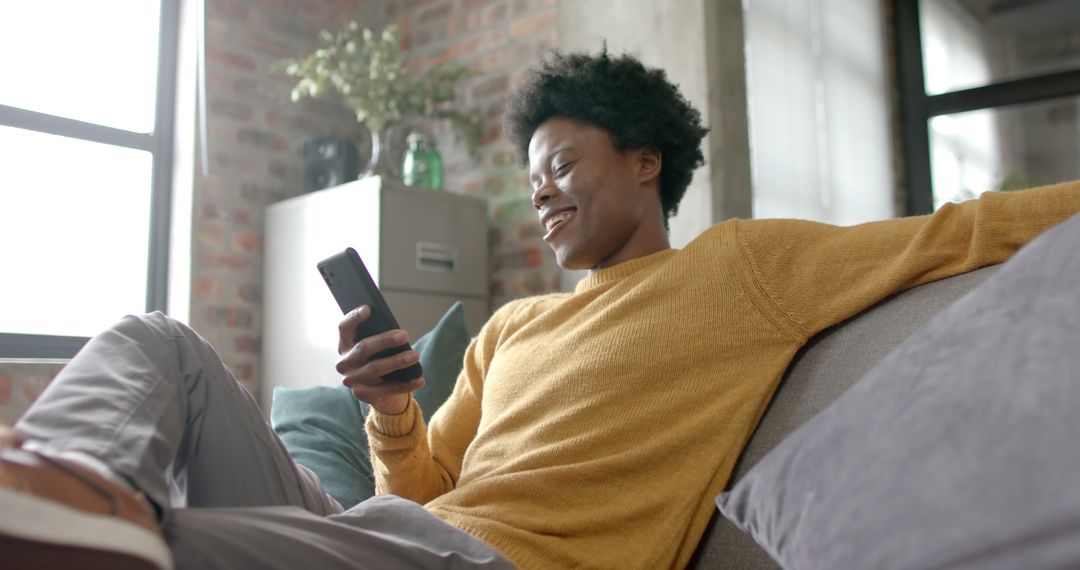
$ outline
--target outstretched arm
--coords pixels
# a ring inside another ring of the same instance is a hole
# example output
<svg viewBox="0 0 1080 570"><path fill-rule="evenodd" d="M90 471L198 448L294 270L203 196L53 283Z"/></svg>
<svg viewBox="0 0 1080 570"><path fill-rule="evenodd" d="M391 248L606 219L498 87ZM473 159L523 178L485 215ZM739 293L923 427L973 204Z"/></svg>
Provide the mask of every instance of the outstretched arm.
<svg viewBox="0 0 1080 570"><path fill-rule="evenodd" d="M785 320L808 339L821 330L850 317L890 295L912 287L1007 260L1018 249L1050 227L1061 222L1080 210L1080 181L1016 192L988 192L977 200L946 205L933 214L841 227L807 221L759 220L740 222L737 233L743 255L751 270L752 286L759 288L772 303L765 308Z"/></svg>

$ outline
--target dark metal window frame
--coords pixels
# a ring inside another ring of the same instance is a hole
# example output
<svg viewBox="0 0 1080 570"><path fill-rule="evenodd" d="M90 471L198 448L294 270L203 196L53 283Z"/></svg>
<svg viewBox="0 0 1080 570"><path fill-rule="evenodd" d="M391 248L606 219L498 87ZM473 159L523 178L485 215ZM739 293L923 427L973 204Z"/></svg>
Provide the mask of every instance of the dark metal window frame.
<svg viewBox="0 0 1080 570"><path fill-rule="evenodd" d="M166 306L174 128L180 6L180 0L161 0L159 27L155 122L152 133L137 133L77 120L59 117L24 109L0 105L0 124L40 132L151 152L152 162L150 233L147 269L147 293L145 305L147 310L165 310ZM65 336L0 333L0 358L70 358L87 342L89 338Z"/></svg>
<svg viewBox="0 0 1080 570"><path fill-rule="evenodd" d="M904 175L906 182L906 215L929 214L933 209L933 196L928 122L934 116L1015 105L1080 94L1080 70L1069 70L994 82L984 86L948 92L936 95L927 95L925 89L919 9L919 0L891 0L895 21L897 73L901 116L901 145L904 158Z"/></svg>

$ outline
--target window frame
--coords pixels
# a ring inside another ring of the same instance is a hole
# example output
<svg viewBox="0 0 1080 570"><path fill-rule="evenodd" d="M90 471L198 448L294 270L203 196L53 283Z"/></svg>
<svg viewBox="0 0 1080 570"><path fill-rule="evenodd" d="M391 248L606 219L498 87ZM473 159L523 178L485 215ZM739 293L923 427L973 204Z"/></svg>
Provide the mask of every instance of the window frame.
<svg viewBox="0 0 1080 570"><path fill-rule="evenodd" d="M897 77L900 105L900 144L904 160L903 173L906 183L905 203L906 215L927 214L933 212L933 193L930 154L929 122L934 116L997 108L1070 96L1080 95L1080 69L1065 70L993 82L986 85L932 95L926 94L923 60L919 0L892 0L896 43Z"/></svg>
<svg viewBox="0 0 1080 570"><path fill-rule="evenodd" d="M150 152L152 156L150 231L147 266L147 290L145 305L147 311L167 309L167 284L175 124L175 110L178 58L180 0L161 0L159 21L158 58L154 127L151 133L140 133L0 104L0 125ZM70 359L90 339L85 337L0 332L0 359Z"/></svg>

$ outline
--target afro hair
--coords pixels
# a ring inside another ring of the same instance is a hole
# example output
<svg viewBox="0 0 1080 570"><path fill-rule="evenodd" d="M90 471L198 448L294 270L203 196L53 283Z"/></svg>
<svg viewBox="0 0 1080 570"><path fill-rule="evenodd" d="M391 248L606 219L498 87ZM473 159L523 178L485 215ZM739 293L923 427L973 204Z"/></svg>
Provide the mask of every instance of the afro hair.
<svg viewBox="0 0 1080 570"><path fill-rule="evenodd" d="M529 72L523 82L508 98L504 116L504 131L513 145L520 163L527 166L528 146L534 131L549 118L560 116L606 130L619 150L650 148L660 150L663 162L660 178L662 204L665 221L675 214L690 182L693 171L705 162L699 144L709 129L702 126L700 113L694 109L661 69L647 68L637 59L628 55L610 57L605 46L599 55L580 53L564 54L554 53Z"/></svg>

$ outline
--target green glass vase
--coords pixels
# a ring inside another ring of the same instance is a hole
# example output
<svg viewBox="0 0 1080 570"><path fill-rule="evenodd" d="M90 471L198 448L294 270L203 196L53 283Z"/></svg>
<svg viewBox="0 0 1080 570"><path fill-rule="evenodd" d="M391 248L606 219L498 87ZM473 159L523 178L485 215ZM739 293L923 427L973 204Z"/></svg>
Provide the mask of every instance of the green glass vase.
<svg viewBox="0 0 1080 570"><path fill-rule="evenodd" d="M418 133L414 133L407 136L408 147L403 157L402 168L402 180L406 185L426 188L439 191L443 189L443 166L441 157L435 147L433 137Z"/></svg>

